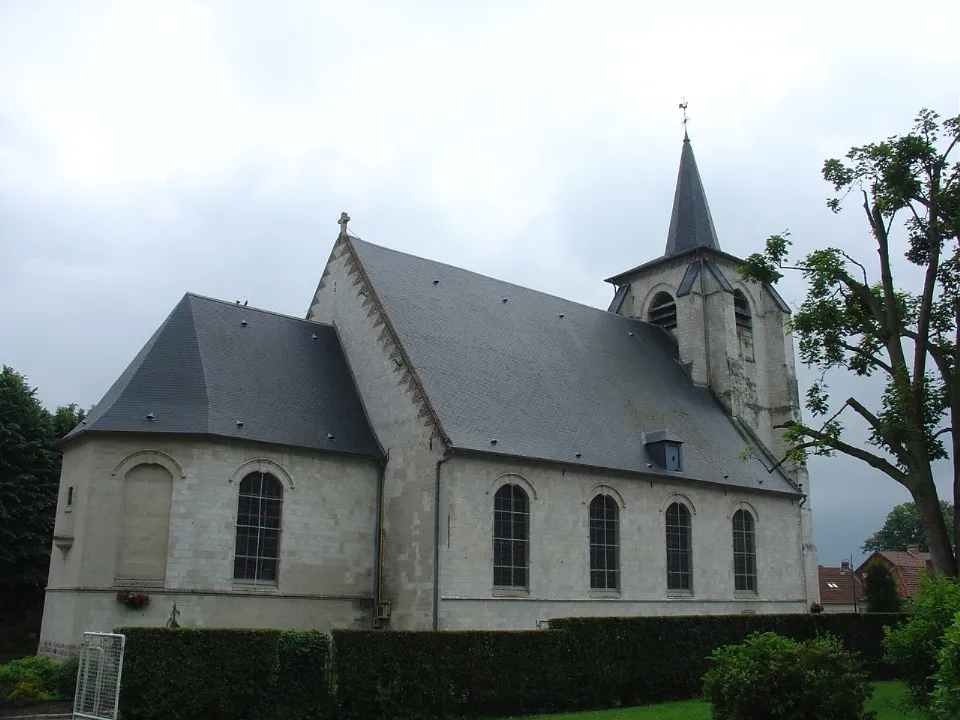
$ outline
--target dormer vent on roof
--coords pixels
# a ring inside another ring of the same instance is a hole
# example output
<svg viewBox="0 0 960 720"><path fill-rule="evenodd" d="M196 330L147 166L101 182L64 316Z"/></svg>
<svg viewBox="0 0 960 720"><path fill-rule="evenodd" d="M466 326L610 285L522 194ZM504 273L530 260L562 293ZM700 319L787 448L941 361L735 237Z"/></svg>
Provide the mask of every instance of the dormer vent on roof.
<svg viewBox="0 0 960 720"><path fill-rule="evenodd" d="M649 455L660 468L674 472L682 472L682 464L681 447L683 440L675 433L667 429L663 429L644 434L644 444Z"/></svg>

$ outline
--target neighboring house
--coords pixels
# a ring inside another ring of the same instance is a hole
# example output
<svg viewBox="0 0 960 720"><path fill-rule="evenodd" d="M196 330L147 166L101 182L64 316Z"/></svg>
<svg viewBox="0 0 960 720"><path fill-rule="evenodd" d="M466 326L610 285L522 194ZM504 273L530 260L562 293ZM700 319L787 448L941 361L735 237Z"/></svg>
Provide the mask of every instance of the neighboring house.
<svg viewBox="0 0 960 720"><path fill-rule="evenodd" d="M131 624L164 624L176 602L182 626L430 629L534 629L540 620L566 616L805 612L819 597L807 472L791 464L773 467L785 450L778 425L800 416L788 307L770 285L741 281L737 257L721 252L690 143L685 137L665 253L611 279L614 299L606 311L359 240L346 230L346 216L304 320L187 294L82 424L67 435L41 643L43 653L69 653L84 632ZM115 594L126 587L149 593L152 602L142 611L121 606ZM590 252L603 252L604 237L591 237Z"/></svg>
<svg viewBox="0 0 960 720"><path fill-rule="evenodd" d="M849 561L842 561L841 567L832 567L818 566L820 585L819 583L820 601L826 613L847 613L866 612L866 605L863 598L863 587L859 577L853 572Z"/></svg>
<svg viewBox="0 0 960 720"><path fill-rule="evenodd" d="M889 568L896 582L900 596L905 599L911 599L917 590L919 578L922 572L934 576L934 569L931 555L927 552L920 552L918 547L911 547L906 551L877 551L873 553L857 568L856 573L863 578L872 562L881 562Z"/></svg>

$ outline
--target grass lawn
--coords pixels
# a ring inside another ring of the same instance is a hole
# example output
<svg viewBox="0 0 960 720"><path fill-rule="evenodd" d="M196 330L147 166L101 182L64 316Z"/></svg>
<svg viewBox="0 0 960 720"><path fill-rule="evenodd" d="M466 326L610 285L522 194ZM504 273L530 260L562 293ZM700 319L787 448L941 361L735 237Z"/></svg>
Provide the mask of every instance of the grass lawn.
<svg viewBox="0 0 960 720"><path fill-rule="evenodd" d="M602 711L592 711L555 715L546 715L536 716L537 720L711 720L710 704L700 701L677 701L653 705ZM899 708L905 696L905 685L899 682L880 682L874 684L874 696L868 701L866 709L877 711L877 720L923 720L923 715L903 711Z"/></svg>

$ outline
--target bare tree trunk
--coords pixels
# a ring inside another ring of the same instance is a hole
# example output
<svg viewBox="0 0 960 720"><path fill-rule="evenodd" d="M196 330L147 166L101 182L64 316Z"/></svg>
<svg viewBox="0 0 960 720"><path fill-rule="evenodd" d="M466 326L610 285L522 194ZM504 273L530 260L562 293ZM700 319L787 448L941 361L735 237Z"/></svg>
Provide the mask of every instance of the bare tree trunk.
<svg viewBox="0 0 960 720"><path fill-rule="evenodd" d="M932 476L924 478L918 482L915 489L912 493L925 534L932 558L935 573L957 577L957 564L955 556L950 544L946 526L933 481Z"/></svg>

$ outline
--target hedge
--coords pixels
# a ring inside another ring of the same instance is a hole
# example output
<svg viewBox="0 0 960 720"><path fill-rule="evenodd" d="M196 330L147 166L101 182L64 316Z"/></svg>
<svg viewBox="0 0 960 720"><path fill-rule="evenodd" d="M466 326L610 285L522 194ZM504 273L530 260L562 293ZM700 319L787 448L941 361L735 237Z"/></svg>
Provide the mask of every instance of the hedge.
<svg viewBox="0 0 960 720"><path fill-rule="evenodd" d="M611 618L574 618L551 621L551 630L512 632L425 632L333 631L337 700L344 718L395 718L409 720L543 713L641 704L699 696L701 679L709 666L708 655L718 646L739 642L753 631L773 631L803 641L825 631L837 635L848 648L858 651L875 680L892 677L892 668L882 661L883 627L900 621L901 615L827 615L795 614Z"/></svg>
<svg viewBox="0 0 960 720"><path fill-rule="evenodd" d="M609 618L571 618L551 621L550 628L570 636L575 657L573 661L584 684L595 689L591 705L598 707L641 704L673 699L688 699L699 695L701 678L710 666L709 655L716 647L741 642L749 633L770 631L798 640L808 640L825 631L836 635L846 647L859 653L866 669L874 680L893 678L895 671L883 658L883 628L904 619L900 614L784 614Z"/></svg>
<svg viewBox="0 0 960 720"><path fill-rule="evenodd" d="M424 720L436 718L497 717L640 704L698 696L711 651L724 644L738 643L753 631L772 631L802 641L825 631L837 635L847 647L860 653L874 680L893 677L892 668L883 661L883 628L902 620L902 615L857 615L796 614L609 618L570 618L551 621L549 631L333 631L333 667L328 666L331 644L323 633L263 630L120 628L128 639L120 705L125 720L177 720L224 719L306 720L341 719Z"/></svg>
<svg viewBox="0 0 960 720"><path fill-rule="evenodd" d="M327 664L329 641L322 633L297 633L274 630L202 629L178 629L147 627L118 628L127 637L119 706L124 718L132 720L167 720L173 716L181 720L239 720L263 718L301 718L312 720L331 716L332 707Z"/></svg>
<svg viewBox="0 0 960 720"><path fill-rule="evenodd" d="M333 632L337 698L343 718L381 720L529 714L565 709L575 688L570 686L570 663L561 661L567 654L567 634L545 631L338 631Z"/></svg>

